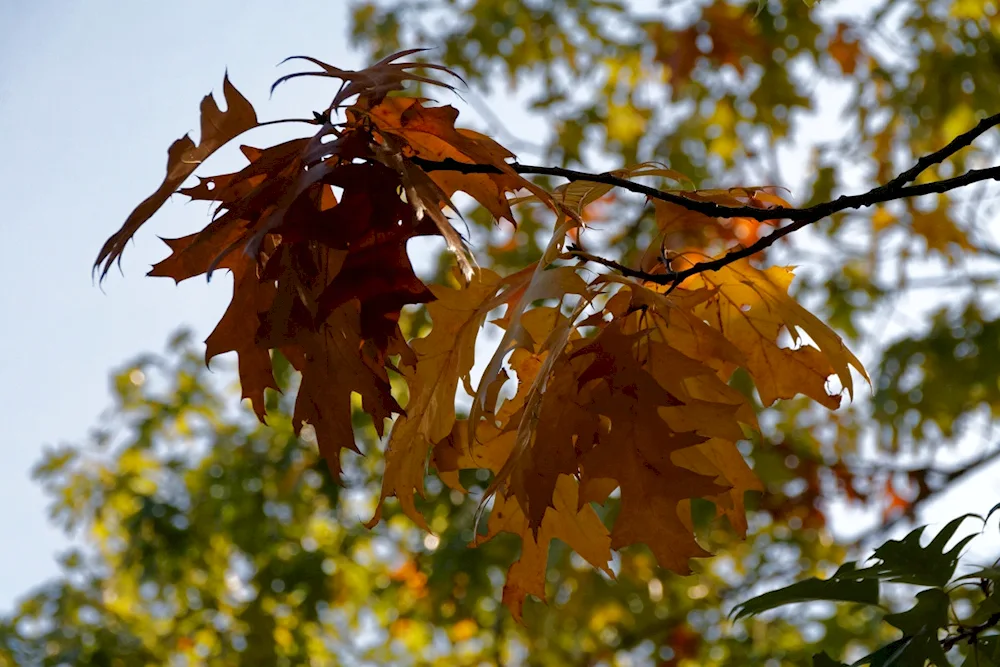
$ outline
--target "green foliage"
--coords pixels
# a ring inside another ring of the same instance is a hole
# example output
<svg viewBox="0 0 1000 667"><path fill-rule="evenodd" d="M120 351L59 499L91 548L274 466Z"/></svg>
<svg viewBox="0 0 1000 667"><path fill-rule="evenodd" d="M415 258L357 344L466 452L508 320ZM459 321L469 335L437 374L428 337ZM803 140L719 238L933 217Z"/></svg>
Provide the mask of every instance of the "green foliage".
<svg viewBox="0 0 1000 667"><path fill-rule="evenodd" d="M769 592L740 603L734 611L737 619L761 613L768 610L791 603L813 601L835 601L852 602L873 605L878 603L879 597L878 581L856 570L855 563L849 562L841 566L829 579L823 580L814 577L774 591Z"/></svg>
<svg viewBox="0 0 1000 667"><path fill-rule="evenodd" d="M946 438L953 438L959 430L963 419L981 407L986 407L993 418L1000 413L1000 356L998 346L1000 339L1000 323L973 303L956 316L944 309L933 316L930 329L925 335L901 340L888 347L884 355L874 401L874 417L891 430L891 440L894 446L911 445L939 433ZM962 378L960 383L953 382L952 378Z"/></svg>
<svg viewBox="0 0 1000 667"><path fill-rule="evenodd" d="M924 548L919 542L925 526L913 531L902 540L890 540L876 549L872 558L879 562L859 570L853 562L845 563L826 581L814 578L766 593L741 603L735 609L737 618L754 615L791 603L836 601L875 605L879 603L881 582L925 587L916 593L914 605L906 610L885 615L882 621L902 632L903 636L855 661L851 665L898 666L931 664L943 667L951 665L947 653L960 645L967 662L979 655L990 656L994 654L1000 613L996 600L996 567L983 568L952 580L961 551L977 534L967 535L945 550L961 524L972 515L966 515L950 521ZM961 620L951 611L956 600L971 601L961 584L971 579L978 580L973 613ZM814 658L814 665L841 665L824 652Z"/></svg>

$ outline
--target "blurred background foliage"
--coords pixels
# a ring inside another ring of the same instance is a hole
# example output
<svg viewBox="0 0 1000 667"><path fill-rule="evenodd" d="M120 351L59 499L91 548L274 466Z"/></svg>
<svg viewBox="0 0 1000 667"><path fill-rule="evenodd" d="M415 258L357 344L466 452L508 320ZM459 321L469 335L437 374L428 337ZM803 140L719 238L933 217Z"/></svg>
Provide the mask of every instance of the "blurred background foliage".
<svg viewBox="0 0 1000 667"><path fill-rule="evenodd" d="M797 297L844 334L871 370L875 391L833 413L796 399L759 411L764 434L746 442L744 452L769 490L752 502L749 538L738 543L727 526L701 522L700 539L718 553L685 578L661 571L643 548L622 553L612 582L556 543L552 551L547 604L528 603L522 628L498 605L503 572L517 554L514 538L471 549L477 495L489 481L469 476L470 500L429 479L426 503L435 535L426 535L391 508L375 531L364 530L378 492L382 452L369 422L357 419L357 438L366 457L345 457L346 489L333 485L309 438L294 438L288 416L296 378L280 366L284 395L272 394L267 427L237 405L231 369L205 370L201 346L180 334L163 353L134 360L113 375L113 406L85 442L50 450L36 471L52 498L52 516L80 545L62 557L64 577L28 594L0 629L0 665L306 664L525 664L802 665L820 650L840 659L861 655L899 636L872 608L820 606L731 624L726 615L741 600L797 578L828 575L847 558L866 557L877 540L995 459L999 367L995 185L835 216L781 242L764 261L800 265ZM374 57L412 46L436 46L428 58L459 70L471 86L465 96L490 133L528 160L597 171L656 159L687 175L699 187L784 184L796 205L820 201L883 182L1000 107L1000 7L992 0L775 1L389 0L351 4L354 47ZM635 265L656 237L655 211L640 199L618 194L593 205L580 244ZM485 216L469 212L482 263L505 273L532 261L547 234L528 209L518 231L487 227ZM711 238L700 228L662 241L672 250L707 246L711 252L768 233L757 225L735 220ZM944 177L997 161L997 137L991 134L927 177ZM498 95L524 102L532 132L505 126L489 109ZM829 518L839 506L867 512L863 530L834 531ZM412 335L425 329L427 317L417 311L403 324ZM955 509L984 512L1000 498L990 497L981 506ZM912 599L904 597L888 605L904 609Z"/></svg>

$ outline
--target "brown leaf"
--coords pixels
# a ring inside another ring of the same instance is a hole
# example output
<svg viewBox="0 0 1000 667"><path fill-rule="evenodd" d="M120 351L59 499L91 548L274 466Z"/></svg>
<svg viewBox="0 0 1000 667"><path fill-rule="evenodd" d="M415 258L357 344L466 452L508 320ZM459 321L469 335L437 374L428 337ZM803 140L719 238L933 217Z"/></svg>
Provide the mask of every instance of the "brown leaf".
<svg viewBox="0 0 1000 667"><path fill-rule="evenodd" d="M827 50L830 55L839 66L841 71L844 75L852 75L856 68L858 59L861 54L861 47L856 38L850 41L847 40L847 33L850 27L843 23L838 23L836 33L830 42Z"/></svg>
<svg viewBox="0 0 1000 667"><path fill-rule="evenodd" d="M258 121L252 105L231 83L226 75L223 86L227 109L224 113L220 110L210 93L201 102L201 133L199 145L195 145L188 135L177 140L168 150L167 174L160 187L134 210L120 229L108 239L99 253L94 266L95 270L100 269L101 279L105 277L114 261L119 260L126 243L145 222L154 214L205 159L230 140L257 125Z"/></svg>
<svg viewBox="0 0 1000 667"><path fill-rule="evenodd" d="M243 398L249 398L260 421L265 419L264 389L277 389L268 348L257 345L255 334L259 325L259 315L270 308L275 296L275 284L258 279L256 263L253 258L240 254L231 256L225 267L233 272L233 298L224 315L206 341L206 363L219 354L235 350L238 356L238 368ZM148 275L173 277L177 282L204 272L216 253L212 246L198 243L199 233L177 239L164 239L172 251L171 256L154 266Z"/></svg>
<svg viewBox="0 0 1000 667"><path fill-rule="evenodd" d="M588 388L588 399L584 407L608 420L607 426L594 440L591 448L580 452L582 493L592 499L596 494L587 487L604 478L615 479L621 489L621 509L611 533L612 547L616 549L639 542L648 544L662 566L683 573L689 572L688 559L708 555L696 542L678 512L678 503L685 499L713 496L725 491L709 477L678 466L671 458L673 453L705 442L707 438L691 433L675 433L658 415L658 407L675 405L679 402L635 361L632 338L622 334L619 325L612 323L591 343L575 352L573 356L586 356L591 363L578 380L582 386L593 380L598 382Z"/></svg>
<svg viewBox="0 0 1000 667"><path fill-rule="evenodd" d="M291 60L304 60L314 64L322 69L318 72L300 72L282 76L272 86L272 91L282 83L292 79L303 77L322 77L340 79L343 83L327 111L338 107L349 98L358 95L364 98L358 102L365 104L374 104L379 102L390 92L402 89L404 84L410 80L454 90L454 86L429 77L415 74L407 71L411 69L431 69L441 71L463 81L456 73L444 66L431 63L415 62L395 62L402 58L428 49L416 48L397 52L389 55L370 66L358 71L341 69L307 56L294 56L287 58L283 62Z"/></svg>
<svg viewBox="0 0 1000 667"><path fill-rule="evenodd" d="M576 268L569 266L549 266L561 252L567 231L579 225L575 219L565 219L555 230L543 256L538 262L518 273L517 290L510 290L510 297L504 319L505 333L485 370L474 396L469 418L470 428L474 427L483 416L492 413L495 407L486 401L491 385L502 370L503 359L517 347L530 347L534 344L521 322L521 318L535 301L547 299L562 299L568 295L577 295L588 301L594 297L587 284L576 272Z"/></svg>
<svg viewBox="0 0 1000 667"><path fill-rule="evenodd" d="M545 203L551 205L551 200L546 192L517 173L506 161L515 155L488 137L477 132L454 127L459 112L451 106L426 107L417 99L397 97L387 99L371 110L371 118L381 133L397 136L413 156L436 161L451 159L462 163L491 165L501 170L502 174L464 174L453 171L436 171L428 174L448 198L457 191L466 192L486 208L496 220L505 219L516 225L505 193L525 189L530 190Z"/></svg>
<svg viewBox="0 0 1000 667"><path fill-rule="evenodd" d="M477 538L476 544L481 544L503 531L520 535L522 542L521 557L509 568L501 600L510 610L515 620L523 624L522 610L525 597L529 594L545 601L545 577L550 541L558 539L566 544L592 565L613 577L608 564L611 558L611 542L607 529L592 507L585 505L578 510L580 485L572 476L561 475L556 482L552 510L546 513L537 534L533 533L517 501L507 496L498 496L490 515L487 537Z"/></svg>
<svg viewBox="0 0 1000 667"><path fill-rule="evenodd" d="M361 397L362 407L372 418L377 429L381 432L385 419L402 410L391 394L391 388L384 366L376 368L376 360L365 360L363 342L360 336L360 314L356 304L348 303L337 309L322 326L318 334L300 336L299 342L281 347L282 352L302 375L293 416L294 430L298 435L304 422L314 427L320 452L326 460L334 479L340 479L340 452L344 449L359 452L355 442L352 417L352 393L357 392Z"/></svg>

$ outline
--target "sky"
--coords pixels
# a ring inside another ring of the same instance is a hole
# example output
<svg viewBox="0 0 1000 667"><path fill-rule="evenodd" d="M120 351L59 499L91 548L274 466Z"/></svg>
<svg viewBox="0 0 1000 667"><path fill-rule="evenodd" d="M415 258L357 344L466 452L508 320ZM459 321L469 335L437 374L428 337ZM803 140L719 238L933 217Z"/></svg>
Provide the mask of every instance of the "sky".
<svg viewBox="0 0 1000 667"><path fill-rule="evenodd" d="M48 524L45 497L28 475L47 445L82 442L110 403L109 372L142 352L162 350L170 334L184 324L203 340L221 316L230 296L229 277L190 280L177 286L169 279L144 277L148 267L168 254L157 236L174 237L194 232L207 221L207 210L173 199L139 234L126 250L121 273L113 269L101 288L92 280L91 265L104 240L118 228L135 205L152 192L163 179L167 146L187 131L197 136L198 104L206 92L219 91L225 71L265 120L325 107L329 91L318 84L286 84L268 102L269 88L275 77L294 69L274 67L287 55L308 54L345 68L363 65L346 41L346 1L308 0L280 4L258 0L233 0L152 2L17 0L0 3L0 129L5 158L0 161L0 198L5 208L0 224L7 256L0 263L0 347L0 404L4 411L0 433L4 464L0 471L0 614L9 609L18 597L57 572L54 555L68 543L64 535ZM923 518L941 522L957 514L954 503L983 493L997 473L995 467L980 474L962 491L934 504ZM528 117L508 101L493 106L514 134L531 139ZM231 151L210 160L206 173L241 165ZM264 131L247 135L246 143L265 145L274 139ZM474 110L449 98L465 115L475 116Z"/></svg>
<svg viewBox="0 0 1000 667"><path fill-rule="evenodd" d="M275 68L284 57L304 52L351 68L361 63L345 44L346 3L327 0L280 4L252 0L144 2L31 0L0 3L0 129L5 156L0 162L0 199L5 207L0 224L8 253L0 268L0 348L0 402L6 415L0 428L4 458L0 481L0 611L9 608L16 596L57 572L53 555L67 540L47 522L45 498L28 473L47 445L80 442L110 404L109 371L144 351L161 350L178 325L190 325L198 339L206 337L227 306L231 282L223 275L209 284L197 278L175 286L172 280L144 277L150 265L168 254L157 236L180 237L203 225L208 211L172 200L125 250L122 275L114 269L101 288L92 281L91 266L103 241L119 227L133 207L156 188L164 176L167 146L187 131L197 136L199 100L210 91L219 91L227 68L234 84L257 105L261 119L320 107L326 92L319 86L286 85L268 102L269 84L289 67ZM267 141L263 132L248 139ZM304 96L321 92L314 102Z"/></svg>

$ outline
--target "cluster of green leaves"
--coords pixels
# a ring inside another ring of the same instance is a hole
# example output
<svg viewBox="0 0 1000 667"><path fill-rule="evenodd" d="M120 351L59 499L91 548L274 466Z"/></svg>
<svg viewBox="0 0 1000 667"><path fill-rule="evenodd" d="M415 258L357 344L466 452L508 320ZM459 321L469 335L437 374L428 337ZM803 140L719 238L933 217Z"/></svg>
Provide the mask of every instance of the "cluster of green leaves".
<svg viewBox="0 0 1000 667"><path fill-rule="evenodd" d="M763 594L739 604L734 611L737 618L754 615L788 604L823 601L875 606L880 604L880 583L905 584L917 589L913 606L903 611L886 614L882 621L901 632L902 636L851 663L851 667L866 665L881 667L930 664L943 667L953 664L948 657L949 652L964 659L963 665L989 667L1000 664L1000 593L997 589L1000 573L996 565L981 568L954 578L962 550L976 535L967 535L948 548L949 543L965 520L974 517L985 523L1000 505L991 510L985 518L970 514L951 520L925 547L920 544L926 527L915 529L901 540L890 540L877 548L872 556L873 564L860 568L852 561L842 565L827 579L812 578ZM815 656L813 664L819 667L848 667L823 652ZM955 612L960 603L966 613Z"/></svg>

